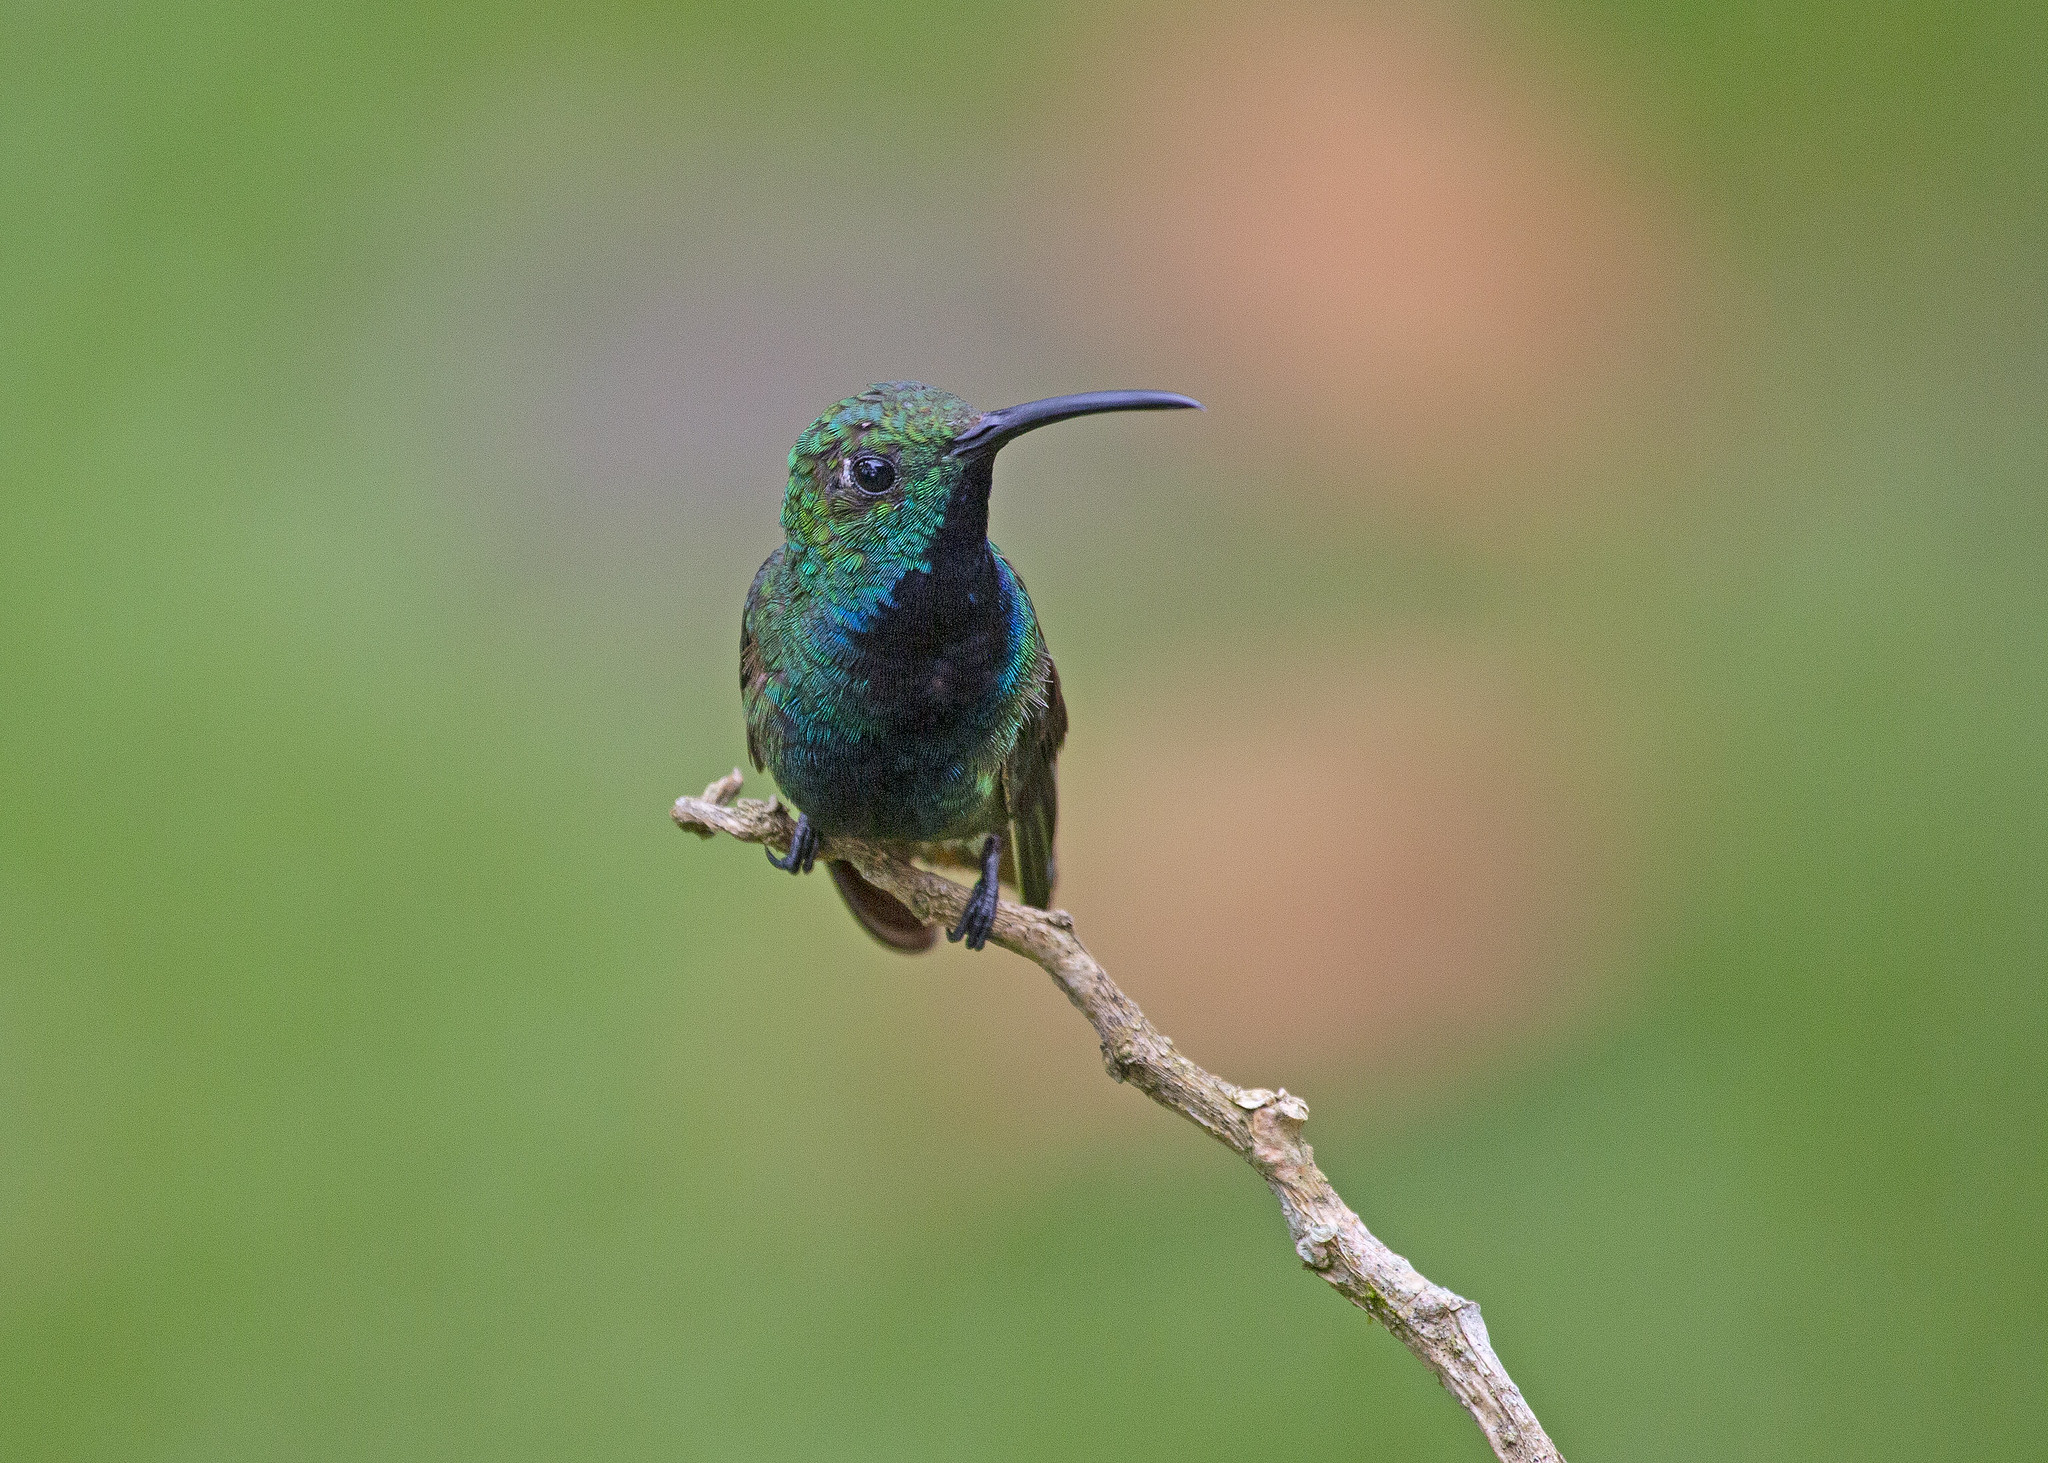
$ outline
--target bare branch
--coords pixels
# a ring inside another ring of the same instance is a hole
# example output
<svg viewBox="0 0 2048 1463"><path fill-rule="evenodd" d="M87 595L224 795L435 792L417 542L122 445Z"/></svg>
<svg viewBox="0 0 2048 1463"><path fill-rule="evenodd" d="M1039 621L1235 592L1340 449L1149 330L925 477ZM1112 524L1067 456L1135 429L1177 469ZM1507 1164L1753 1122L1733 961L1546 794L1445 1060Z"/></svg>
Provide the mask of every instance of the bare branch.
<svg viewBox="0 0 2048 1463"><path fill-rule="evenodd" d="M1041 966L1096 1029L1109 1073L1187 1118L1245 1158L1276 1194L1300 1259L1334 1288L1378 1320L1431 1369L1477 1423L1500 1463L1562 1463L1562 1458L1491 1348L1478 1305L1426 1280L1411 1264L1371 1234L1319 1170L1302 1135L1308 1105L1284 1089L1241 1088L1207 1072L1180 1054L1082 946L1068 914L1002 902L991 939ZM846 860L930 924L950 925L959 918L969 890L914 865L880 843L831 837L821 856ZM671 814L679 826L707 838L718 833L787 851L795 822L778 803L734 799L742 782L737 770L708 787L703 798L679 798Z"/></svg>

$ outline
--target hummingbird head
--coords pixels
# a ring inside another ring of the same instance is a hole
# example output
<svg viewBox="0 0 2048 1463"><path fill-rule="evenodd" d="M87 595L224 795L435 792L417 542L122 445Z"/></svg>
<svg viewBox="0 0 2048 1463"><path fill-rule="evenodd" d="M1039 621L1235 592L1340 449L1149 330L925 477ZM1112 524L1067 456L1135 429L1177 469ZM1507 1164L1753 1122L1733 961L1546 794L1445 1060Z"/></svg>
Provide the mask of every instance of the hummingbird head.
<svg viewBox="0 0 2048 1463"><path fill-rule="evenodd" d="M917 561L943 521L950 500L964 478L965 464L948 456L954 441L979 415L957 396L917 383L883 383L833 405L806 429L792 449L782 521L792 545L835 562L853 559L855 569L880 560Z"/></svg>
<svg viewBox="0 0 2048 1463"><path fill-rule="evenodd" d="M970 547L984 540L994 455L1005 443L1038 426L1096 412L1201 407L1188 397L1149 391L1100 392L1051 398L982 414L951 393L914 382L880 383L831 407L801 435L792 451L782 520L791 546L836 576L848 572L890 583L919 564L928 566L942 527Z"/></svg>

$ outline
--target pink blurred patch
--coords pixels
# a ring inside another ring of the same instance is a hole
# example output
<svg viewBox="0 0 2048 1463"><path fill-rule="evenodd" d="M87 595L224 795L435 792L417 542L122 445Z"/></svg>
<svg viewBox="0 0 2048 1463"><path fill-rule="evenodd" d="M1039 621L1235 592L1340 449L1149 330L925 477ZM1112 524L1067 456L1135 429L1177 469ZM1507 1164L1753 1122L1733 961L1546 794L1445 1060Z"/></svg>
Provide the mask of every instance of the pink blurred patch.
<svg viewBox="0 0 2048 1463"><path fill-rule="evenodd" d="M1595 1003L1607 959L1625 934L1626 758L1584 709L1536 692L1505 664L1431 644L1376 662L1198 666L1173 693L1133 691L1133 705L1111 725L1087 727L1062 762L1061 905L1071 910L1089 947L1189 1056L1238 1082L1292 1086L1312 1098L1371 1092L1376 1102L1463 1085L1504 1055L1540 1049ZM1026 972L1021 993L1002 985L956 989L934 1008L984 1092L1019 1095L1019 1127L1040 1130L1051 1107L1110 1122L1142 1116L1142 1105L1109 1098L1080 1018Z"/></svg>
<svg viewBox="0 0 2048 1463"><path fill-rule="evenodd" d="M1394 475L1437 493L1597 449L1608 436L1624 436L1679 368L1679 332L1692 269L1670 206L1584 114L1547 88L1526 48L1512 64L1476 30L1419 7L1383 6L1357 13L1297 5L1148 28L1114 51L1115 81L1090 88L1072 132L1091 194L1074 247L1090 255L1088 314L1151 358L1190 363L1203 391L1267 422L1275 434L1347 465L1322 479L1341 492Z"/></svg>

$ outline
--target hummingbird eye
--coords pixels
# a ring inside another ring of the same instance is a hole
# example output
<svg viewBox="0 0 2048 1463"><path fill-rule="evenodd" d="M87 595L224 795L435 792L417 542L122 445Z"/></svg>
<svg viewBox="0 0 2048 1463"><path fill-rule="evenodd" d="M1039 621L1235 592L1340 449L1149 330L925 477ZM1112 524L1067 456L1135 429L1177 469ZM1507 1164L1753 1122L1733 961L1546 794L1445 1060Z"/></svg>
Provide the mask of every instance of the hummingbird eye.
<svg viewBox="0 0 2048 1463"><path fill-rule="evenodd" d="M884 458L873 455L863 455L852 463L852 481L862 492L872 495L879 495L888 491L895 481L896 473L894 465Z"/></svg>

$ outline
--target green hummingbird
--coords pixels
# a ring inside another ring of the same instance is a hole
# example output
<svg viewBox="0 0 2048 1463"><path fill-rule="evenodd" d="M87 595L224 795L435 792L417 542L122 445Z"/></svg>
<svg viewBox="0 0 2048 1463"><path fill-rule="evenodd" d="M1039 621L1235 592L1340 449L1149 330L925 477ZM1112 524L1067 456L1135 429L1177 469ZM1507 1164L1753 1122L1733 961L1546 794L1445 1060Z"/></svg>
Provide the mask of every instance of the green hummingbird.
<svg viewBox="0 0 2048 1463"><path fill-rule="evenodd" d="M743 613L740 674L750 759L772 774L800 814L788 855L769 861L795 874L811 870L823 836L854 836L894 844L908 855L969 860L981 874L949 939L982 949L994 923L1000 882L1011 882L1029 905L1048 908L1055 881L1056 761L1069 725L1056 670L1023 582L987 538L994 456L1027 430L1086 414L1201 407L1189 397L1156 391L1106 391L1050 398L983 413L950 393L915 382L877 384L832 406L799 437L791 453L782 517L786 538L756 573ZM909 953L932 948L937 932L843 861L829 860L832 881L858 922L883 944Z"/></svg>

